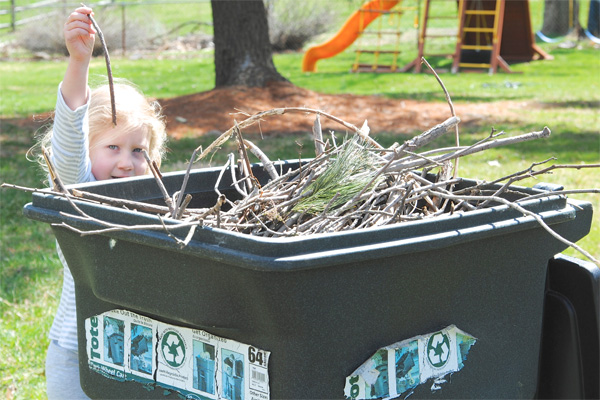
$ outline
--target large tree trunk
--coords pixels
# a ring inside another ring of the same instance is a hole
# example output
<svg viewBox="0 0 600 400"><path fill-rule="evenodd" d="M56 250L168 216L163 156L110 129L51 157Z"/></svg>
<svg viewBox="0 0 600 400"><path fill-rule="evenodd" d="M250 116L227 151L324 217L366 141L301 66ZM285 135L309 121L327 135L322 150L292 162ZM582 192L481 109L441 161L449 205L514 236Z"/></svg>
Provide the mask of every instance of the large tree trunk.
<svg viewBox="0 0 600 400"><path fill-rule="evenodd" d="M269 39L266 11L262 0L211 0L214 30L216 87L239 85L254 87L263 87L270 81L287 81L277 72L272 59L272 51Z"/></svg>

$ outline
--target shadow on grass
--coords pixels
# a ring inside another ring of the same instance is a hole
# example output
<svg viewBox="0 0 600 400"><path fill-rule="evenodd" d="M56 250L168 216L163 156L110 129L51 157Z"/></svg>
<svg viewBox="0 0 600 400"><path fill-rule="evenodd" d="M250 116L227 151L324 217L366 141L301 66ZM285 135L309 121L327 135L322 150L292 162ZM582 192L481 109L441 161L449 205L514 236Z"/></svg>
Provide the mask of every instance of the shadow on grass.
<svg viewBox="0 0 600 400"><path fill-rule="evenodd" d="M566 101L564 102L539 102L540 108L577 108L588 109L586 108L595 109L600 109L600 101Z"/></svg>

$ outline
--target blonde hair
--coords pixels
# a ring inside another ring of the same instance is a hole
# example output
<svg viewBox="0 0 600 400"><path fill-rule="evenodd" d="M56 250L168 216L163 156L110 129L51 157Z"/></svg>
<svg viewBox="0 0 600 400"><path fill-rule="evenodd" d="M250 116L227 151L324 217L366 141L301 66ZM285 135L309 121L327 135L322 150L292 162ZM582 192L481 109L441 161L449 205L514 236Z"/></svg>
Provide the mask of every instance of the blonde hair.
<svg viewBox="0 0 600 400"><path fill-rule="evenodd" d="M167 137L164 119L161 113L161 108L158 102L149 100L135 87L129 83L115 83L114 86L117 126L127 131L142 128L149 135L149 158L159 166L166 152L166 145ZM103 85L92 90L88 109L89 121L89 143L93 143L98 136L110 131L113 126L110 92L108 85ZM49 129L42 137L35 150L40 153L38 159L43 168L47 169L43 156L37 147L44 147L51 151L50 147L53 130Z"/></svg>
<svg viewBox="0 0 600 400"><path fill-rule="evenodd" d="M165 153L166 135L165 123L161 113L161 106L155 101L150 101L136 88L128 84L119 83L114 85L117 126L127 131L142 128L149 134L149 158L159 166ZM89 108L89 142L93 143L98 135L109 131L112 127L112 113L109 86L104 85L92 90Z"/></svg>

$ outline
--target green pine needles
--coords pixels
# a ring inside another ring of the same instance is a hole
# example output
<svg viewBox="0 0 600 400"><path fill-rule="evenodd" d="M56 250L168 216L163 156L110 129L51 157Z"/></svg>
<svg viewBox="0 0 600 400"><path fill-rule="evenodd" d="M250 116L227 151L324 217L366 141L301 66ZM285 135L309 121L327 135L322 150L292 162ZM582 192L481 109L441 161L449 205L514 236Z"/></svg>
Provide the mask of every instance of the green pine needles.
<svg viewBox="0 0 600 400"><path fill-rule="evenodd" d="M310 183L304 191L303 196L293 208L293 211L315 215L339 208L351 200L363 190L367 190L378 183L378 179L374 179L384 163L373 153L371 148L356 135L353 139L347 140L335 150L337 157L331 158L323 172ZM335 157L336 154L322 155L328 157Z"/></svg>

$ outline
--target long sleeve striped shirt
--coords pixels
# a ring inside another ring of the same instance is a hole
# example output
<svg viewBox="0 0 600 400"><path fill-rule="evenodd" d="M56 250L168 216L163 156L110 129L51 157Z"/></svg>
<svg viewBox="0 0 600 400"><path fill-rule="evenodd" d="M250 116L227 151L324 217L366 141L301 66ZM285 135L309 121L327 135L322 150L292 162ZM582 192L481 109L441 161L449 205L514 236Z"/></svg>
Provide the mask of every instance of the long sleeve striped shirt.
<svg viewBox="0 0 600 400"><path fill-rule="evenodd" d="M65 185L92 181L96 180L91 171L91 163L89 158L88 139L89 130L88 119L88 111L89 97L85 105L73 110L68 107L63 98L59 84L51 144L52 150L52 161L58 175ZM59 306L50 331L49 338L58 342L58 345L66 349L77 351L77 324L74 281L71 272L57 242L57 251L63 267L63 287Z"/></svg>

